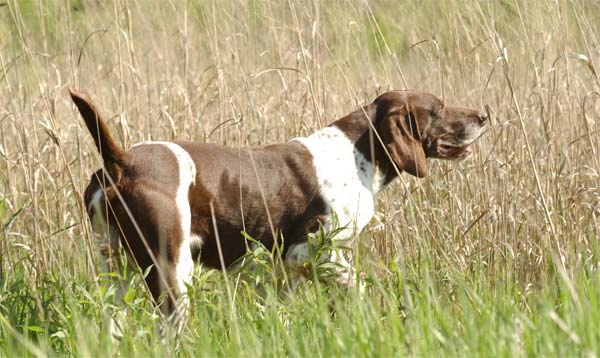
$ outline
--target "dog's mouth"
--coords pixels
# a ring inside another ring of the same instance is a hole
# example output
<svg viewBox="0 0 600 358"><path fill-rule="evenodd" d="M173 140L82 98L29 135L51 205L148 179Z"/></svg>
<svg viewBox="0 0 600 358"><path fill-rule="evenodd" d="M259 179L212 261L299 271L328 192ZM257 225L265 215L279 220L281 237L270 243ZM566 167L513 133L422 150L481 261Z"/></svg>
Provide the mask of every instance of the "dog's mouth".
<svg viewBox="0 0 600 358"><path fill-rule="evenodd" d="M481 126L471 126L468 130L462 133L458 139L453 135L445 136L434 141L432 143L431 157L449 160L463 160L473 154L472 146L483 133Z"/></svg>
<svg viewBox="0 0 600 358"><path fill-rule="evenodd" d="M439 144L437 147L438 156L440 159L457 160L461 160L466 158L472 154L472 150L470 145L459 146L448 144Z"/></svg>
<svg viewBox="0 0 600 358"><path fill-rule="evenodd" d="M470 156L473 152L472 145L475 140L469 140L467 141L463 140L459 141L441 140L437 140L432 142L429 146L424 146L427 148L426 151L428 157L447 160L461 160L465 159Z"/></svg>

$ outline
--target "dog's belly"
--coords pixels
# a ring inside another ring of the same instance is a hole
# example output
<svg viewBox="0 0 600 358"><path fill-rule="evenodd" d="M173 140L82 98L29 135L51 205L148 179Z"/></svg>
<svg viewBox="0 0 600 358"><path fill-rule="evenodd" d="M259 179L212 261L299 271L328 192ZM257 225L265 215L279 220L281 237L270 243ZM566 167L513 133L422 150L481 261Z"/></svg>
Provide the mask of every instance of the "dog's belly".
<svg viewBox="0 0 600 358"><path fill-rule="evenodd" d="M284 257L289 249L294 246L306 242L308 234L317 231L320 223L324 223L330 221L322 205L316 203L302 213L291 217L271 218L272 224L268 220L253 220L250 215L245 216L249 218L243 222L232 222L231 218L225 218L216 216L214 221L210 218L203 218L193 221L192 237L198 239L192 239L192 252L196 261L207 267L218 268L229 267L259 243L269 250Z"/></svg>
<svg viewBox="0 0 600 358"><path fill-rule="evenodd" d="M193 244L192 252L196 261L207 267L216 268L227 268L233 264L246 253L250 244L242 233L244 230L243 226L235 224L216 217L214 223L211 218L204 218L197 221L206 222L207 226L197 232L193 233L196 237L201 237L201 244L197 242ZM272 247L273 242L272 235L270 238L262 232L258 233L252 232L247 234L252 237L252 239L260 242L267 247Z"/></svg>

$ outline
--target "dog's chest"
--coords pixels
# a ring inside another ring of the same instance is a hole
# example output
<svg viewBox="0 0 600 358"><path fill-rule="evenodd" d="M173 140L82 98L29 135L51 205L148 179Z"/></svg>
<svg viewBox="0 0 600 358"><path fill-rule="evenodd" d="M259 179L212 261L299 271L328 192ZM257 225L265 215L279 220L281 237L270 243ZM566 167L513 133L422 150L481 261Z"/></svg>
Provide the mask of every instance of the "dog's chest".
<svg viewBox="0 0 600 358"><path fill-rule="evenodd" d="M379 189L372 186L377 175L374 166L368 161L364 157L342 131L335 127L326 127L308 137L293 139L305 145L313 156L313 163L316 172L320 193L330 210L330 223L337 227L345 227L350 230L344 230L343 236L351 236L360 231L370 220L374 213L374 202L373 193Z"/></svg>

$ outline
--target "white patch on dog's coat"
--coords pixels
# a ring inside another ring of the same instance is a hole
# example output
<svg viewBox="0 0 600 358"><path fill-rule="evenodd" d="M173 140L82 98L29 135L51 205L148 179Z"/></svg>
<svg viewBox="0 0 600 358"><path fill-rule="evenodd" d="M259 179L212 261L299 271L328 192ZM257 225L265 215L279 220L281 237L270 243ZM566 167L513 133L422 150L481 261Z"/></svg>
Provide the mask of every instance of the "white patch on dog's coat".
<svg viewBox="0 0 600 358"><path fill-rule="evenodd" d="M187 286L191 283L194 268L194 264L191 252L192 239L191 234L191 210L188 199L189 189L191 185L195 182L196 174L196 167L189 153L180 146L174 143L158 141L146 143L149 144L157 144L162 145L169 149L176 157L179 172L178 177L179 182L176 193L175 200L178 211L178 220L181 226L181 231L183 236L179 250L179 259L175 267L177 284L180 295L180 305L174 314L179 315L178 311L188 308ZM176 321L179 317L174 317Z"/></svg>
<svg viewBox="0 0 600 358"><path fill-rule="evenodd" d="M355 146L339 128L334 126L324 128L307 137L294 139L307 147L313 157L313 163L317 176L320 193L333 214L330 220L337 219L336 226L348 228L336 236L337 239L348 239L361 230L371 219L374 213L374 202L373 193L381 189L379 179L375 180L377 173L374 165L370 162L357 150ZM326 230L331 229L330 223L325 223Z"/></svg>
<svg viewBox="0 0 600 358"><path fill-rule="evenodd" d="M334 126L324 128L307 137L293 139L305 145L312 155L320 192L327 205L330 209L329 222L323 223L326 232L336 228L346 228L335 235L332 239L345 246L349 245L353 237L363 229L374 215L374 194L380 191L384 185L385 175L379 171L377 167L365 157L339 128ZM353 269L340 249L332 249L329 255L329 260L339 264L336 275L336 282L350 288L356 285ZM286 256L286 264L292 267L301 265L309 260L308 242L291 246Z"/></svg>
<svg viewBox="0 0 600 358"><path fill-rule="evenodd" d="M133 145L131 148L146 145L160 145L165 147L175 156L178 168L177 176L179 183L175 195L175 200L177 208L177 219L181 226L181 231L183 236L181 245L179 249L179 259L176 266L176 271L177 285L180 293L185 294L187 290L186 285L190 283L193 274L194 264L191 252L191 245L202 245L202 239L195 235L192 239L191 230L191 209L189 204L188 195L190 186L195 183L196 173L196 168L193 160L188 152L176 143L161 141L145 141Z"/></svg>

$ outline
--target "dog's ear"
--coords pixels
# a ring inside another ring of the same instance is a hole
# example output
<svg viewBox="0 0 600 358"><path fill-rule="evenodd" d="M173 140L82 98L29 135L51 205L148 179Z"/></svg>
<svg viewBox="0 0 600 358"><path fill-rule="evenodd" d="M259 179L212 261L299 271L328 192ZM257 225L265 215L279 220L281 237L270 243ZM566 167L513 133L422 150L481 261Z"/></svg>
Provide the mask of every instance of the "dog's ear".
<svg viewBox="0 0 600 358"><path fill-rule="evenodd" d="M421 140L421 137L416 116L417 111L410 111L405 105L382 109L377 111L380 117L378 129L383 144L386 148L391 158L399 170L405 171L414 176L421 178L427 176L428 172L426 157Z"/></svg>

